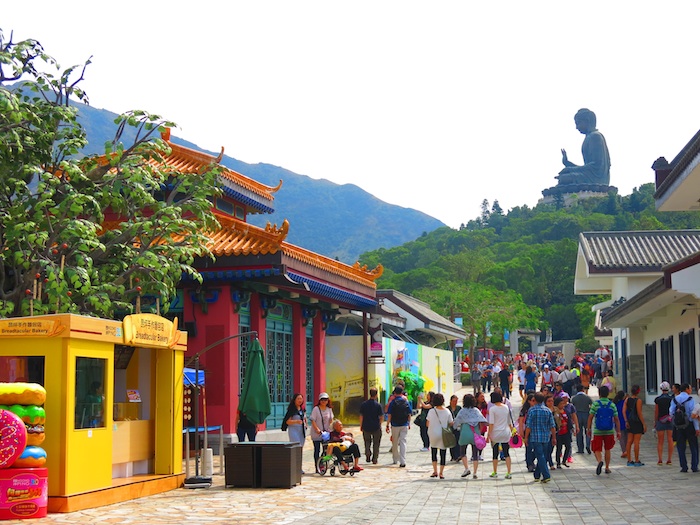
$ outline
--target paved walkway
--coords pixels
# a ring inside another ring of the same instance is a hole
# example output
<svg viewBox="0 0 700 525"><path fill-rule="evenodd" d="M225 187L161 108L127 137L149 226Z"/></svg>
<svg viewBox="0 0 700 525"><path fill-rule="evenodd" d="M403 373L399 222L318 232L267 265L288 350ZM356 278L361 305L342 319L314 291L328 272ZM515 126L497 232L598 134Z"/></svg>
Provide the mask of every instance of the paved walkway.
<svg viewBox="0 0 700 525"><path fill-rule="evenodd" d="M504 479L505 463L499 464L499 479L489 479L491 461L480 462L478 480L461 478L462 466L454 463L446 467L444 480L429 478L432 471L429 452L420 452L420 439L417 426L409 431L407 468L391 465L388 436L382 440L379 465L364 465L365 470L354 476L304 475L302 484L292 489L225 489L223 476L215 475L211 489L179 489L163 494L99 508L67 514L52 514L43 519L28 520L24 523L159 524L207 525L212 524L291 524L324 525L363 524L401 525L460 524L470 525L489 524L600 524L697 524L700 520L700 474L681 474L676 454L673 466L656 466L656 444L651 432L643 437L641 459L647 464L643 467L627 467L617 445L613 456L612 474L595 476L595 456L575 454L572 468L552 471L552 482L546 485L533 482L533 476L525 469L523 448L513 451L513 480ZM312 446L308 442L304 449L304 467L307 472L313 472ZM652 407L645 407L645 418L652 419ZM487 448L483 457L490 459L492 453ZM520 407L519 396L513 405Z"/></svg>

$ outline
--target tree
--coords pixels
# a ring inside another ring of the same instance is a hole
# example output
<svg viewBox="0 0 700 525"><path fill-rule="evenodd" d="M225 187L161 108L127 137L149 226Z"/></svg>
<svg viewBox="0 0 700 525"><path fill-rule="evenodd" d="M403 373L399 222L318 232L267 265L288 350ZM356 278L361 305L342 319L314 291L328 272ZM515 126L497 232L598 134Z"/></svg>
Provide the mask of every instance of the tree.
<svg viewBox="0 0 700 525"><path fill-rule="evenodd" d="M216 194L217 166L195 175L177 173L164 163L169 148L158 132L175 125L156 115L134 110L117 118L114 139L105 145L105 155L79 159L78 151L86 145L86 134L77 121L77 109L71 105L71 98L87 103L87 95L78 87L90 62L61 71L58 64L36 40L6 41L0 29L0 317L43 313L66 312L113 317L132 311L137 300L159 299L166 310L184 273L202 279L192 266L195 257L208 255L206 232L218 226L207 198ZM128 127L134 127L137 135L132 145L122 144L122 136Z"/></svg>
<svg viewBox="0 0 700 525"><path fill-rule="evenodd" d="M474 363L474 352L477 341L485 345L489 342L489 332L503 332L504 328L510 330L527 327L534 328L540 327L543 312L538 308L526 305L518 294L511 290L500 291L492 287L479 284L443 280L436 285L416 291L415 296L429 303L435 311L446 317L453 313L459 313L463 320L463 327L467 332L470 345L470 363Z"/></svg>

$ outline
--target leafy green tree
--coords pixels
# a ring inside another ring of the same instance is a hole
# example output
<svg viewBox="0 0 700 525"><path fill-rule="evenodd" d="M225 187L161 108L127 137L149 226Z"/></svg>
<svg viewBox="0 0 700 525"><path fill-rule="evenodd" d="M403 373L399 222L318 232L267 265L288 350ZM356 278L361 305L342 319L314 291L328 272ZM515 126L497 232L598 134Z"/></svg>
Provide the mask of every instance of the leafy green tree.
<svg viewBox="0 0 700 525"><path fill-rule="evenodd" d="M158 298L166 309L184 272L196 279L200 277L192 265L195 257L208 255L205 232L217 226L207 198L216 193L217 167L192 175L177 173L164 162L169 147L158 132L174 124L142 111L126 112L115 121L115 138L105 145L105 155L80 159L77 152L86 145L86 135L77 120L71 98L87 103L87 97L79 87L89 62L63 70L35 39L14 43L11 36L7 41L0 29L0 316L18 316L33 313L70 312L110 317L131 311L138 298ZM121 137L129 126L136 129L136 140L125 146Z"/></svg>

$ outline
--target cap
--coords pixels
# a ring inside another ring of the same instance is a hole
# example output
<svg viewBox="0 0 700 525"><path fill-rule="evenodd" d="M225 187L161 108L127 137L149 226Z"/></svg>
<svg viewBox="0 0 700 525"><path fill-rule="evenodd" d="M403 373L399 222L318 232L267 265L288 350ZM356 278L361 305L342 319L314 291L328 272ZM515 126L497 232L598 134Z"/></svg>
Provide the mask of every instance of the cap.
<svg viewBox="0 0 700 525"><path fill-rule="evenodd" d="M550 365L546 364L545 363L544 368L549 368L549 366Z"/></svg>
<svg viewBox="0 0 700 525"><path fill-rule="evenodd" d="M669 391L670 389L670 385L668 382L664 381L659 386L660 390L665 391Z"/></svg>
<svg viewBox="0 0 700 525"><path fill-rule="evenodd" d="M323 392L319 394L319 402L322 399L329 399L329 395L325 392Z"/></svg>

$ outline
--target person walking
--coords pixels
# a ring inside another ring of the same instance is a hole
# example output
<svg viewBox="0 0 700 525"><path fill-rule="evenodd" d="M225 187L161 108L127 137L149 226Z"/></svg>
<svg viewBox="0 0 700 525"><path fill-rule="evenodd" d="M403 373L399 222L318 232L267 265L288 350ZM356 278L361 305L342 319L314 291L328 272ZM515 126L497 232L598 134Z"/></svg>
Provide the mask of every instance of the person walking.
<svg viewBox="0 0 700 525"><path fill-rule="evenodd" d="M586 451L591 455L591 438L585 430L585 425L588 420L591 405L593 401L585 392L585 384L576 385L577 392L570 400L571 404L575 407L577 418L579 423L576 434L577 454L584 454L584 442Z"/></svg>
<svg viewBox="0 0 700 525"><path fill-rule="evenodd" d="M633 385L631 391L631 396L627 397L623 406L623 412L626 417L626 424L628 435L628 439L626 451L628 460L627 465L637 467L644 465L639 458L641 436L646 432L646 424L643 417L642 410L642 401L638 396L641 389L639 385ZM634 450L634 462L632 459L632 453Z"/></svg>
<svg viewBox="0 0 700 525"><path fill-rule="evenodd" d="M593 436L591 443L591 447L598 463L596 469L596 475L600 475L604 464L606 474L611 473L609 466L610 466L611 451L615 444L615 433L620 439L620 423L616 405L608 399L609 392L608 387L603 385L599 389L599 399L592 403L591 409L587 423L587 430L588 434ZM603 449L605 449L604 455L605 461L603 463Z"/></svg>
<svg viewBox="0 0 700 525"><path fill-rule="evenodd" d="M450 448L450 460L455 462L459 462L461 458L459 440L460 430L453 426L452 431L455 435L457 444L454 447ZM458 396L453 394L450 399L450 403L448 407L447 407L451 414L454 420L462 408L458 403Z"/></svg>
<svg viewBox="0 0 700 525"><path fill-rule="evenodd" d="M502 369L498 372L499 382L499 386L501 389L503 395L506 399L510 399L511 387L511 371L507 365L504 365Z"/></svg>
<svg viewBox="0 0 700 525"><path fill-rule="evenodd" d="M623 458L627 458L627 450L628 434L626 422L626 415L623 409L627 395L624 391L620 390L616 394L613 400L616 406L620 423L620 434L619 441L622 452L621 457Z"/></svg>
<svg viewBox="0 0 700 525"><path fill-rule="evenodd" d="M298 443L303 448L306 437L306 428L307 422L305 409L304 396L300 393L295 393L292 397L285 415L283 419L281 429L288 432L289 441ZM318 458L315 458L315 465L317 465ZM303 468L301 473L305 474ZM316 472L317 467L315 466Z"/></svg>
<svg viewBox="0 0 700 525"><path fill-rule="evenodd" d="M565 394L555 399L555 409L554 413L557 426L557 434L556 457L557 468L561 468L562 464L565 468L569 468L569 463L571 458L572 432L576 432L578 426L576 411L573 405L569 404L569 396Z"/></svg>
<svg viewBox="0 0 700 525"><path fill-rule="evenodd" d="M310 418L311 426L311 437L314 448L314 464L318 466L318 460L321 454L322 442L327 441L332 427L332 423L334 416L329 396L326 392L321 392L319 396L317 404L313 407Z"/></svg>
<svg viewBox="0 0 700 525"><path fill-rule="evenodd" d="M698 472L698 437L700 434L700 420L691 418L696 403L690 394L692 391L689 383L685 383L680 386L679 394L674 397L670 407L670 413L674 428L674 439L676 443L682 473L688 472L688 465L686 455L686 445L690 448L691 456L691 468L693 472Z"/></svg>
<svg viewBox="0 0 700 525"><path fill-rule="evenodd" d="M491 401L492 405L489 410L488 419L487 443L490 442L492 446L493 456L493 471L489 477L496 479L499 460L499 454L501 450L506 463L507 472L504 479L511 479L511 459L509 453L510 444L509 441L513 431L512 419L509 407L503 404L503 395L499 392L493 392L491 395Z"/></svg>
<svg viewBox="0 0 700 525"><path fill-rule="evenodd" d="M382 433L381 428L381 423L383 419L383 410L377 399L378 395L378 388L372 387L369 391L370 397L366 401L362 403L359 410L360 414L360 429L362 432L365 448L365 456L367 463L371 462L377 465Z"/></svg>
<svg viewBox="0 0 700 525"><path fill-rule="evenodd" d="M481 389L481 372L479 366L475 364L471 369L471 381L473 390L475 396Z"/></svg>
<svg viewBox="0 0 700 525"><path fill-rule="evenodd" d="M667 443L668 452L666 464L671 466L673 451L673 426L672 419L670 415L670 407L673 397L669 394L670 386L668 382L664 381L658 386L662 393L654 399L655 406L654 415L654 427L656 431L658 460L657 465L663 465L663 456L664 442Z"/></svg>
<svg viewBox="0 0 700 525"><path fill-rule="evenodd" d="M461 411L457 415L453 423L453 427L459 428L459 442L462 460L465 469L461 477L467 477L473 474L473 479L477 479L477 474L480 451L476 446L475 441L475 434L481 435L487 420L476 406L476 400L474 396L470 394L466 394L463 398L463 406ZM471 445L471 458L473 471L469 469L466 451L468 445Z"/></svg>
<svg viewBox="0 0 700 525"><path fill-rule="evenodd" d="M520 436L523 440L523 444L525 449L525 459L528 472L533 472L535 468L535 457L534 450L531 443L527 445L525 443L525 434L527 413L531 407L535 405L535 393L528 393L520 411L518 421L518 427Z"/></svg>
<svg viewBox="0 0 700 525"><path fill-rule="evenodd" d="M427 430L427 426L425 423L429 410L433 408L432 401L432 396L435 394L431 391L428 391L424 398L420 395L418 399L417 407L421 412L416 419L416 424L419 426L421 439L423 446L420 450L422 452L428 451L430 443Z"/></svg>
<svg viewBox="0 0 700 525"><path fill-rule="evenodd" d="M412 409L411 405L404 394L403 386L396 386L393 393L395 397L389 404L387 411L387 416L386 433L391 432L393 465L400 461L400 467L406 467L406 442L411 419Z"/></svg>
<svg viewBox="0 0 700 525"><path fill-rule="evenodd" d="M525 425L525 434L523 442L525 446L531 445L534 450L536 464L533 473L535 482L542 481L542 483L548 483L551 477L546 456L546 451L549 445L550 440L556 443L556 425L553 414L544 404L545 396L540 392L535 393L535 404L528 410Z"/></svg>
<svg viewBox="0 0 700 525"><path fill-rule="evenodd" d="M428 411L426 419L426 425L430 443L433 472L430 477L434 478L439 476L440 479L444 479L444 470L446 462L446 447L444 444L442 436L443 429L449 429L453 423L452 413L444 407L444 396L440 393L434 393L431 398L432 409ZM438 471L438 450L440 455L439 472Z"/></svg>

